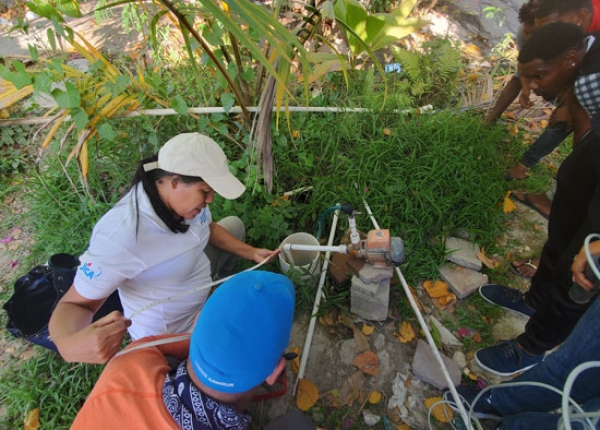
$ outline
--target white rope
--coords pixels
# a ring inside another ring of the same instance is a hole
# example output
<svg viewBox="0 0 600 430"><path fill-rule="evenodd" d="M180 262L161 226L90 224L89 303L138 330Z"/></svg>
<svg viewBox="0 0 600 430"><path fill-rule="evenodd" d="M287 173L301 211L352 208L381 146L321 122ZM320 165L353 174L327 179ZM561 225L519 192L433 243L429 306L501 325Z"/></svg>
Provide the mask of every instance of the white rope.
<svg viewBox="0 0 600 430"><path fill-rule="evenodd" d="M228 277L217 280L211 283L199 286L192 289L186 290L171 296L161 299L152 302L135 310L128 318L132 319L139 314L160 304L169 302L176 299L184 296L189 295L201 290L213 287L213 286L218 285L230 279L236 275L235 274ZM272 256L268 256L263 261L252 267L243 271L244 272L255 270L265 264Z"/></svg>

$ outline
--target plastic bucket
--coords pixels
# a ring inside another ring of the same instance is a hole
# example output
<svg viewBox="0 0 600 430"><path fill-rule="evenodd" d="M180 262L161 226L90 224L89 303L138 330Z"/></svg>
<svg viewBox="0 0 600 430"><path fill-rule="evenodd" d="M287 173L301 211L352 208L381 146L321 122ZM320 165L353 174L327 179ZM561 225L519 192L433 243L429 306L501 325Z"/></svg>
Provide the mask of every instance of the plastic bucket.
<svg viewBox="0 0 600 430"><path fill-rule="evenodd" d="M320 274L321 266L320 251L300 251L296 250L288 251L283 250L284 244L313 245L320 246L319 241L313 236L307 233L299 232L289 236L281 243L282 250L278 257L282 273L287 275L294 281L298 280L307 283L311 283L316 282L316 278Z"/></svg>

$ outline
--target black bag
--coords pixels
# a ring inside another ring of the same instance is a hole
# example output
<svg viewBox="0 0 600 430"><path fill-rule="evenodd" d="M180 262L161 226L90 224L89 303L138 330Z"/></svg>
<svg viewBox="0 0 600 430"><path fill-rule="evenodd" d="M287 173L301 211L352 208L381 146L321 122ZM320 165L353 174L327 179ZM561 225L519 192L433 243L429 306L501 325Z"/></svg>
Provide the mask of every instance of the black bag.
<svg viewBox="0 0 600 430"><path fill-rule="evenodd" d="M26 274L17 279L14 285L14 292L10 299L2 306L8 313L9 320L6 328L13 336L23 338L33 343L47 348L56 351L56 347L49 337L48 325L51 314L60 299L72 285L78 267L80 263L78 258L70 254L60 253L50 257L47 265L37 265ZM107 300L96 314L94 319L98 319L114 310L123 310L116 290Z"/></svg>

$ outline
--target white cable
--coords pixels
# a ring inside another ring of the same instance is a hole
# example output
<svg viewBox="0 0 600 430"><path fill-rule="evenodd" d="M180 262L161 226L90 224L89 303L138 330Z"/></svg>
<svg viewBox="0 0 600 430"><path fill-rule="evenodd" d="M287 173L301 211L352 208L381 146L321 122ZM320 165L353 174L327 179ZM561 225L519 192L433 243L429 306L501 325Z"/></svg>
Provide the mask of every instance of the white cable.
<svg viewBox="0 0 600 430"><path fill-rule="evenodd" d="M189 334L185 334L173 337L169 337L139 344L133 347L124 349L118 352L115 356L116 357L126 354L130 352L150 347L155 346L167 344L177 342L191 338L191 334L187 333Z"/></svg>
<svg viewBox="0 0 600 430"><path fill-rule="evenodd" d="M580 364L571 371L565 383L562 395L562 403L561 403L563 418L563 423L566 430L571 430L571 424L569 404L570 394L571 390L576 379L580 374L586 370L597 367L600 367L600 361L591 361ZM594 426L589 419L585 419L587 423L593 430ZM580 410L580 413L585 414L585 411Z"/></svg>
<svg viewBox="0 0 600 430"><path fill-rule="evenodd" d="M590 251L590 243L591 239L595 238L600 239L600 234L592 233L586 237L586 238L584 242L584 248L586 256L588 263L592 270L598 280L600 280L600 272L596 266Z"/></svg>
<svg viewBox="0 0 600 430"><path fill-rule="evenodd" d="M201 290L209 288L222 283L230 279L236 275L236 273L225 278L220 279L208 284L207 284L180 292L174 295L161 299L159 299L139 308L132 313L128 318L132 319L139 314L160 304L165 303L184 296L189 295ZM252 267L243 271L244 272L255 270L265 264L269 260L271 259L271 256L267 256L263 261Z"/></svg>
<svg viewBox="0 0 600 430"><path fill-rule="evenodd" d="M309 356L314 331L321 299L322 295L322 290L327 272L331 251L326 251L325 258L316 294L308 330L301 357L300 365L293 392L295 396L297 390L298 384L301 378L303 378ZM328 240L328 246L331 246L333 242L337 225L339 213L339 209L334 212L334 216Z"/></svg>

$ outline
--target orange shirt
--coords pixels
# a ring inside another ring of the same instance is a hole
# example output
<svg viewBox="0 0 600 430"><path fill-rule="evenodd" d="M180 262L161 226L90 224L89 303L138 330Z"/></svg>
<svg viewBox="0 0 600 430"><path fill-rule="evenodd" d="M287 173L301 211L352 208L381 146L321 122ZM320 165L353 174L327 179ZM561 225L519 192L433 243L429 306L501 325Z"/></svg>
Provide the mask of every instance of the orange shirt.
<svg viewBox="0 0 600 430"><path fill-rule="evenodd" d="M186 359L189 351L189 339L145 348L113 358L107 365L102 374L70 428L74 430L121 429L143 429L180 430L180 428L167 411L162 398L162 387L169 369L164 355L172 356L182 360ZM154 340L180 336L178 335L149 336L133 343L127 348Z"/></svg>
<svg viewBox="0 0 600 430"><path fill-rule="evenodd" d="M592 7L593 13L589 28L588 29L588 33L589 33L600 30L600 0L592 0L591 3L592 3Z"/></svg>

